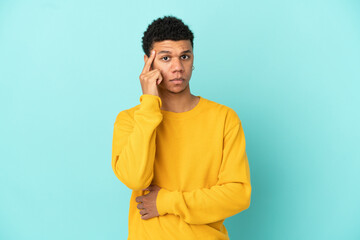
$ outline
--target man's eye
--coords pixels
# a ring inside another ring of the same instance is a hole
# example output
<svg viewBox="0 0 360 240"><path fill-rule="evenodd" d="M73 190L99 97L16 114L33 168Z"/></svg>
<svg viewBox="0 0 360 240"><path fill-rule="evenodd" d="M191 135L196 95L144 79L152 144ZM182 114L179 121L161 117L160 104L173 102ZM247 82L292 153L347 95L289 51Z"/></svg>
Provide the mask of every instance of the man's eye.
<svg viewBox="0 0 360 240"><path fill-rule="evenodd" d="M180 57L183 59L184 59L184 60L189 58L189 56L188 55L184 55Z"/></svg>
<svg viewBox="0 0 360 240"><path fill-rule="evenodd" d="M166 57L162 57L162 60L167 61L169 60L169 57L165 56Z"/></svg>

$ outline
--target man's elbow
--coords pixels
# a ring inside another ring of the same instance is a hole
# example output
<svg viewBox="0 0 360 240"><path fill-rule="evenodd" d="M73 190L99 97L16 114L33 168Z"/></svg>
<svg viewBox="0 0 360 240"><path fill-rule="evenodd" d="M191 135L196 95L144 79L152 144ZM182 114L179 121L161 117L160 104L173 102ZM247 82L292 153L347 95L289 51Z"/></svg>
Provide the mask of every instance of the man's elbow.
<svg viewBox="0 0 360 240"><path fill-rule="evenodd" d="M239 212L243 211L249 208L250 207L251 197L251 184L249 183L241 183L243 184L243 188L241 192L241 199L238 203L238 208Z"/></svg>
<svg viewBox="0 0 360 240"><path fill-rule="evenodd" d="M136 172L128 171L124 168L120 167L117 163L117 161L113 161L112 166L114 172L117 178L125 185L130 189L135 191L142 190L148 187L151 183L153 179L153 172L143 173L145 172Z"/></svg>
<svg viewBox="0 0 360 240"><path fill-rule="evenodd" d="M135 191L139 191L144 189L148 187L151 183L152 182L152 178L148 178L147 180L143 179L139 179L123 180L122 181L128 188Z"/></svg>
<svg viewBox="0 0 360 240"><path fill-rule="evenodd" d="M137 191L142 190L146 188L151 184L153 177L153 176L151 173L150 175L146 177L142 175L137 176L133 174L133 175L126 174L122 174L118 172L115 172L115 174L120 181L130 189L133 190Z"/></svg>
<svg viewBox="0 0 360 240"><path fill-rule="evenodd" d="M248 183L246 184L245 185L245 197L246 201L245 208L244 210L249 208L250 207L251 197L251 189L252 191L251 185L252 184Z"/></svg>

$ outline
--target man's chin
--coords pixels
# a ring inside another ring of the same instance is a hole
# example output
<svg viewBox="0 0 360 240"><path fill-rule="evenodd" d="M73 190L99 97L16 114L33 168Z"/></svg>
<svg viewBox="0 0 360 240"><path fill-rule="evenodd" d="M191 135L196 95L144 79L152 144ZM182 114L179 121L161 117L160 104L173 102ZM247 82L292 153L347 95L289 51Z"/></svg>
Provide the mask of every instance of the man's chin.
<svg viewBox="0 0 360 240"><path fill-rule="evenodd" d="M184 92L187 88L187 86L185 87L170 87L165 89L166 91L171 93L174 94L179 94Z"/></svg>
<svg viewBox="0 0 360 240"><path fill-rule="evenodd" d="M189 84L185 85L187 86L180 85L176 85L172 86L170 83L170 85L166 85L166 86L160 84L159 86L158 84L158 90L165 92L169 92L174 94L178 94L183 92L188 88Z"/></svg>

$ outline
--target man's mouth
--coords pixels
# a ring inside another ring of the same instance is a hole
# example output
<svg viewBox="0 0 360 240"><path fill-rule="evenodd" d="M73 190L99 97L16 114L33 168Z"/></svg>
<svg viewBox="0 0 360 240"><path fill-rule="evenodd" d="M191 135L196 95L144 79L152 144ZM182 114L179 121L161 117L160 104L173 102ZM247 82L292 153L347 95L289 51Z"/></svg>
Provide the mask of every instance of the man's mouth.
<svg viewBox="0 0 360 240"><path fill-rule="evenodd" d="M185 81L184 80L183 78L177 78L170 80L172 83L177 84L181 84Z"/></svg>
<svg viewBox="0 0 360 240"><path fill-rule="evenodd" d="M184 81L184 78L173 78L175 79L171 79L170 81Z"/></svg>

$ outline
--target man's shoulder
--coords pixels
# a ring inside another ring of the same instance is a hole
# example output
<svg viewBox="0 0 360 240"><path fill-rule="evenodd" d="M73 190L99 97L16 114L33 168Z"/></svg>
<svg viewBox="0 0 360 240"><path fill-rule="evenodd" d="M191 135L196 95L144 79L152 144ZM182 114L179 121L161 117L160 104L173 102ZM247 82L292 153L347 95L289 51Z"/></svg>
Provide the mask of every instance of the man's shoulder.
<svg viewBox="0 0 360 240"><path fill-rule="evenodd" d="M231 107L213 100L205 99L206 103L207 103L206 106L208 114L206 117L208 119L212 119L219 123L222 123L223 125L226 129L230 129L235 126L242 123L238 115L235 110Z"/></svg>
<svg viewBox="0 0 360 240"><path fill-rule="evenodd" d="M206 102L207 109L210 111L213 111L218 114L226 116L228 118L238 118L238 116L236 112L233 108L229 106L216 101L210 100L206 98L203 98Z"/></svg>
<svg viewBox="0 0 360 240"><path fill-rule="evenodd" d="M138 109L140 108L140 104L137 105L133 107L122 110L118 113L116 117L115 122L116 123L120 121L133 121L134 116L134 112Z"/></svg>

